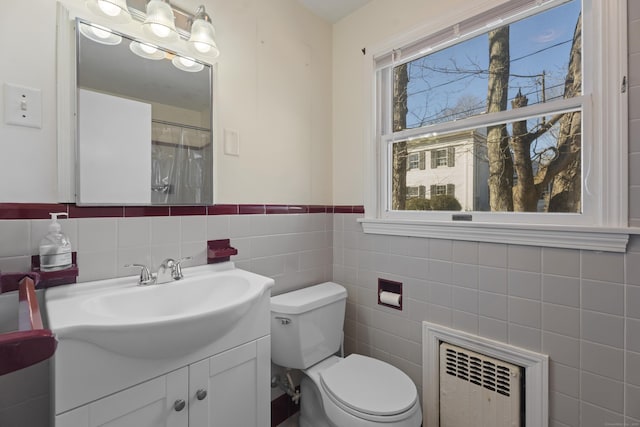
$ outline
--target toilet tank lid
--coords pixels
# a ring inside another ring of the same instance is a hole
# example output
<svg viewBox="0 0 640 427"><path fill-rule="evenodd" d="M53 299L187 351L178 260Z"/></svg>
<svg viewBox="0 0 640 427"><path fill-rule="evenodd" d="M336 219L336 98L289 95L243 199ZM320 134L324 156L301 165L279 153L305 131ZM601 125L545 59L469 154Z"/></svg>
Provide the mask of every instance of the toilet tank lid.
<svg viewBox="0 0 640 427"><path fill-rule="evenodd" d="M300 314L332 303L347 297L346 289L342 286L333 282L326 282L324 283L308 287L271 297L271 311L286 314Z"/></svg>

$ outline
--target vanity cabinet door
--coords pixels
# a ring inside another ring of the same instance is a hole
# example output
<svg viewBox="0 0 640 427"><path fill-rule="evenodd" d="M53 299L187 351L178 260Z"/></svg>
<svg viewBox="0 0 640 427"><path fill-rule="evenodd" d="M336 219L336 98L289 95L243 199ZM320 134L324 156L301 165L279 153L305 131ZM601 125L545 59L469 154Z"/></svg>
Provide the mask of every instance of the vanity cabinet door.
<svg viewBox="0 0 640 427"><path fill-rule="evenodd" d="M63 414L56 416L56 427L188 427L188 369L185 367L166 375L135 386ZM180 405L180 400L184 400L184 405Z"/></svg>
<svg viewBox="0 0 640 427"><path fill-rule="evenodd" d="M189 427L270 427L270 336L237 347L190 366L189 376L190 390ZM202 390L206 391L206 397L198 400L198 394L203 397Z"/></svg>

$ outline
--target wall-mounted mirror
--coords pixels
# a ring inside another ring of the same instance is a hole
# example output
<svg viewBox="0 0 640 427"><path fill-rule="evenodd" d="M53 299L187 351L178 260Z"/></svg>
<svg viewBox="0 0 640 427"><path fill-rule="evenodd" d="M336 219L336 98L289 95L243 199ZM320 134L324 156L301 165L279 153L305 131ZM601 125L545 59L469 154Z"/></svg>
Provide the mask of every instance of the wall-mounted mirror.
<svg viewBox="0 0 640 427"><path fill-rule="evenodd" d="M75 161L75 202L81 205L192 205L213 203L212 92L212 70L211 66L133 37L80 18L72 20L76 70L74 82L70 88L75 95Z"/></svg>

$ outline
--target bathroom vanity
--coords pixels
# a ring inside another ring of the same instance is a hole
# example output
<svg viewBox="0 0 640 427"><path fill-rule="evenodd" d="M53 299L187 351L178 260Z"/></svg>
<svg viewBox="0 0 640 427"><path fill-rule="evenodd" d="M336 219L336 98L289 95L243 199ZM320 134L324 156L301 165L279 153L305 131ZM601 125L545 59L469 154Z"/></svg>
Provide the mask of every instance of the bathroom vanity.
<svg viewBox="0 0 640 427"><path fill-rule="evenodd" d="M134 426L201 427L219 425L270 426L270 350L269 299L274 280L234 268L233 263L225 263L184 269L185 279L159 285L137 286L137 276L60 287L48 290L46 296L50 325L59 342L54 361L54 401L55 427Z"/></svg>

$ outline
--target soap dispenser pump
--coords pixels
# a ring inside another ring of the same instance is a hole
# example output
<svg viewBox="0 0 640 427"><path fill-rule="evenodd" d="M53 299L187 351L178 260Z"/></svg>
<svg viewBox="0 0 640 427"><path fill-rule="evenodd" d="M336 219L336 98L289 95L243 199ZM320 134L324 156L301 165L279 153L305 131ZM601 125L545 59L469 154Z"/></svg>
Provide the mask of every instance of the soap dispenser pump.
<svg viewBox="0 0 640 427"><path fill-rule="evenodd" d="M72 257L71 244L67 236L61 232L61 226L57 221L58 216L69 216L64 212L58 213L50 213L51 221L48 234L41 240L39 249L40 263L40 269L43 271L53 271L65 269L71 267L72 263Z"/></svg>

